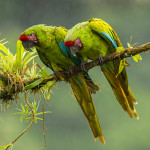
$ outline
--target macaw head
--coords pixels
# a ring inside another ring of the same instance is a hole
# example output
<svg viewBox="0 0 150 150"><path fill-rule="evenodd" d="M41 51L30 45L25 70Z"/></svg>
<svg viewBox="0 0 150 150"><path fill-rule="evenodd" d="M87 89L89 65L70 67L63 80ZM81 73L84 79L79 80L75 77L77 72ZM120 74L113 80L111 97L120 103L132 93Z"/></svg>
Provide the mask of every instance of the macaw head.
<svg viewBox="0 0 150 150"><path fill-rule="evenodd" d="M37 39L36 35L33 33L32 33L28 35L21 35L19 39L20 40L22 41L22 44L24 48L28 51L32 51L31 48L37 45L38 42Z"/></svg>
<svg viewBox="0 0 150 150"><path fill-rule="evenodd" d="M32 51L31 48L39 45L40 44L39 40L40 42L39 38L41 33L41 29L42 29L44 25L37 25L33 26L27 29L20 35L19 40L23 41L22 42L23 47L28 51Z"/></svg>
<svg viewBox="0 0 150 150"><path fill-rule="evenodd" d="M83 46L81 42L80 38L77 38L73 41L64 42L64 45L69 48L70 53L74 56L76 56L76 54L80 49L81 51L81 49Z"/></svg>

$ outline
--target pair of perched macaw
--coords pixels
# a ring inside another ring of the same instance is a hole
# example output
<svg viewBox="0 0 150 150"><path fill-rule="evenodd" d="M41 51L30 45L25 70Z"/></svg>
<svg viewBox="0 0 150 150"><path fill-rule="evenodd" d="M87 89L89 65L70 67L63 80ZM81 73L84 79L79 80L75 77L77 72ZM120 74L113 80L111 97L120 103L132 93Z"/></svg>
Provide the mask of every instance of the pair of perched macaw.
<svg viewBox="0 0 150 150"><path fill-rule="evenodd" d="M35 47L42 62L54 72L68 70L70 66L79 66L84 64L88 59L93 60L101 57L99 56L106 56L112 53L116 52L118 47L123 47L117 35L113 29L107 23L100 19L95 19L95 18L85 22L83 22L76 25L71 29L67 31L64 27L58 26L54 26L36 25L31 27L26 30L21 34L20 39L23 45L26 50L31 51L31 47ZM83 71L77 75L72 75L67 81L71 86L75 96L81 108L85 115L93 134L96 140L97 138L103 143L105 143L104 137L100 126L94 105L91 97L91 93L95 93L98 89L98 86L94 84L87 71ZM113 91L118 101L124 110L124 111L128 113L131 118L133 118L133 114L138 120L138 116L135 109L134 104L136 101L128 85L128 80L127 75L125 67L118 76L119 66L121 59L116 59L118 60L110 61L100 66L102 71L110 84Z"/></svg>

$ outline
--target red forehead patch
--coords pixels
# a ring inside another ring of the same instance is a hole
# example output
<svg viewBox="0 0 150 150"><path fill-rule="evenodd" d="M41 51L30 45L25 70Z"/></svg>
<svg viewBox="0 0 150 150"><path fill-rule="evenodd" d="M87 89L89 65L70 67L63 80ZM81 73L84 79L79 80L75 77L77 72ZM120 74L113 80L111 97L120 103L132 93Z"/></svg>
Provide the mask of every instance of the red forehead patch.
<svg viewBox="0 0 150 150"><path fill-rule="evenodd" d="M64 45L68 47L76 44L74 43L76 42L68 41L70 42L65 42Z"/></svg>
<svg viewBox="0 0 150 150"><path fill-rule="evenodd" d="M26 40L30 40L29 37L30 36L26 36L22 35L19 37L19 40L23 41Z"/></svg>

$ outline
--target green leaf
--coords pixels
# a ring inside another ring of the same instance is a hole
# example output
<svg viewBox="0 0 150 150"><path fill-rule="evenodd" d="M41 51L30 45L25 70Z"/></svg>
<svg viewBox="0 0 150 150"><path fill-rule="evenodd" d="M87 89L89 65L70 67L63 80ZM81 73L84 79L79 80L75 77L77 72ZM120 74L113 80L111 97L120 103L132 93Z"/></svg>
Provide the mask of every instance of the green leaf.
<svg viewBox="0 0 150 150"><path fill-rule="evenodd" d="M116 78L123 70L125 66L128 66L128 64L127 64L125 59L122 59L120 62L118 74L117 73Z"/></svg>
<svg viewBox="0 0 150 150"><path fill-rule="evenodd" d="M0 54L0 58L1 58L7 61L7 57L1 53Z"/></svg>
<svg viewBox="0 0 150 150"><path fill-rule="evenodd" d="M53 85L56 81L57 80L53 80L46 83L48 84L45 86L49 87L47 89L47 99L50 99L50 92Z"/></svg>
<svg viewBox="0 0 150 150"><path fill-rule="evenodd" d="M0 146L0 148L1 148L5 149L9 146L13 145L14 144L9 144L5 146ZM2 149L0 149L0 150L1 150Z"/></svg>
<svg viewBox="0 0 150 150"><path fill-rule="evenodd" d="M25 109L25 113L28 114L28 112L29 106L27 105Z"/></svg>
<svg viewBox="0 0 150 150"><path fill-rule="evenodd" d="M22 124L22 122L23 116L21 115L20 114L20 120Z"/></svg>
<svg viewBox="0 0 150 150"><path fill-rule="evenodd" d="M12 54L9 50L10 49L8 49L4 46L5 45L0 43L0 50L4 52L4 53L10 57L10 59L13 59L13 55Z"/></svg>
<svg viewBox="0 0 150 150"><path fill-rule="evenodd" d="M35 117L37 121L38 120L44 120L41 118Z"/></svg>
<svg viewBox="0 0 150 150"><path fill-rule="evenodd" d="M25 109L23 105L21 103L22 112L25 112Z"/></svg>
<svg viewBox="0 0 150 150"><path fill-rule="evenodd" d="M47 77L47 70L44 68L37 73L43 78Z"/></svg>
<svg viewBox="0 0 150 150"><path fill-rule="evenodd" d="M15 114L23 114L23 112L15 112L17 113L12 113Z"/></svg>
<svg viewBox="0 0 150 150"><path fill-rule="evenodd" d="M50 111L46 111L48 112L44 112L44 114L49 113L53 113ZM42 112L38 113L36 114L39 115L43 114L43 112Z"/></svg>
<svg viewBox="0 0 150 150"><path fill-rule="evenodd" d="M121 51L125 48L121 47L118 47L116 48L117 52Z"/></svg>
<svg viewBox="0 0 150 150"><path fill-rule="evenodd" d="M24 64L22 65L26 65L30 62L36 57L39 55L35 55L31 57L22 63Z"/></svg>
<svg viewBox="0 0 150 150"><path fill-rule="evenodd" d="M33 56L33 54L36 52L35 50L34 52L28 52L28 53L26 52L24 53L25 56L24 56L24 59L23 58L22 65L24 66L24 65L27 65L33 59L38 56L36 55ZM27 53L27 55L25 55ZM32 56L32 57L31 57ZM31 58L31 59L30 59Z"/></svg>
<svg viewBox="0 0 150 150"><path fill-rule="evenodd" d="M32 106L34 110L36 116L37 112L38 107L36 105L35 99L33 104L32 102Z"/></svg>
<svg viewBox="0 0 150 150"><path fill-rule="evenodd" d="M140 54L139 54L132 56L132 57L135 62L139 62L137 61L142 60L142 58Z"/></svg>
<svg viewBox="0 0 150 150"><path fill-rule="evenodd" d="M122 71L124 69L123 60L120 61L120 62L118 74L117 73L116 78Z"/></svg>
<svg viewBox="0 0 150 150"><path fill-rule="evenodd" d="M25 118L27 122L28 124L28 121L33 117L27 117Z"/></svg>
<svg viewBox="0 0 150 150"><path fill-rule="evenodd" d="M32 115L33 115L31 110L30 112L28 111L29 107L28 105L24 106L21 104L22 111L21 109L16 109L20 111L21 112L12 113L15 114L19 114L20 116L20 121L22 122L24 118L25 120L26 118L27 124L29 120L33 118ZM41 112L37 113L39 105L39 103L37 103L34 99L34 102L32 102L32 107L35 114L35 123L37 123L37 120L42 120L44 119L36 116L41 115L43 115L43 113L46 114L47 113L51 113L51 111L43 112Z"/></svg>
<svg viewBox="0 0 150 150"><path fill-rule="evenodd" d="M25 85L25 90L31 89L40 84L40 83L45 79L41 78L39 79L34 82L33 82L30 84L26 86Z"/></svg>
<svg viewBox="0 0 150 150"><path fill-rule="evenodd" d="M24 47L23 49L22 43L19 39L17 42L16 58L16 62L17 68L21 69L19 68L21 68L22 58L23 60Z"/></svg>
<svg viewBox="0 0 150 150"><path fill-rule="evenodd" d="M131 46L130 43L127 43L128 48L132 47Z"/></svg>

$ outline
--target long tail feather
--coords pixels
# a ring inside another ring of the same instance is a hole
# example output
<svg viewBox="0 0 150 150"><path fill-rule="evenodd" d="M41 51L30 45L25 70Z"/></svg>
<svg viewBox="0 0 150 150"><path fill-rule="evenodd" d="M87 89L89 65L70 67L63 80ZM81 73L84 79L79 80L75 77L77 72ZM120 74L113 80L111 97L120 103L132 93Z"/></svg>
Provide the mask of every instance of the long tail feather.
<svg viewBox="0 0 150 150"><path fill-rule="evenodd" d="M99 89L99 86L95 84L89 75L88 72L83 72L84 77L87 85L91 93L95 94Z"/></svg>
<svg viewBox="0 0 150 150"><path fill-rule="evenodd" d="M95 139L97 139L97 138L104 144L105 142L103 134L98 120L96 112L91 96L87 85L85 81L84 77L82 73L81 73L76 76L69 79L69 83L70 83L75 96L81 108L85 115L91 129Z"/></svg>
<svg viewBox="0 0 150 150"><path fill-rule="evenodd" d="M105 70L102 66L101 68L105 76L110 84L115 95L120 105L121 105L125 112L127 112L131 118L133 118L133 114L134 115L136 119L140 119L139 118L134 106L134 103L136 103L136 100L133 95L127 83L125 86L125 82L129 82L127 81L122 80L124 79L123 75L121 74L117 77L116 78L116 74L111 72L112 71L105 71ZM126 76L126 73L125 74Z"/></svg>

